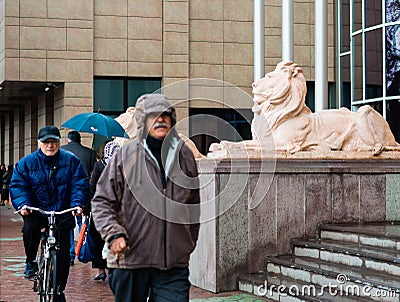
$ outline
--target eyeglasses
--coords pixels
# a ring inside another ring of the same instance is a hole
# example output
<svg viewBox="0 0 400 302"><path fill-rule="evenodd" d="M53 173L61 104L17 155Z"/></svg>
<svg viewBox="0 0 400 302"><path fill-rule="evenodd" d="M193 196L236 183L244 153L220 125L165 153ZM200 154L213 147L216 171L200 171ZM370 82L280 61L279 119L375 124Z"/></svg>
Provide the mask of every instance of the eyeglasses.
<svg viewBox="0 0 400 302"><path fill-rule="evenodd" d="M41 143L48 145L51 144L58 144L61 142L58 140L46 140Z"/></svg>

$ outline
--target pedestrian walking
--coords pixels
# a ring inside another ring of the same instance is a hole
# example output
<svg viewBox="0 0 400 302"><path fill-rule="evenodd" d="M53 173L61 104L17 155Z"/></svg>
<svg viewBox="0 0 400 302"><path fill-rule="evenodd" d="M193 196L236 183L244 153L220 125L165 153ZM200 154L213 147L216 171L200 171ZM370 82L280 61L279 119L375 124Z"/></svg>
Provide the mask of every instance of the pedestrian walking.
<svg viewBox="0 0 400 302"><path fill-rule="evenodd" d="M26 257L26 265L24 273L25 278L33 277L38 268L36 260L41 234L41 229L47 227L48 221L42 214L25 209L25 206L37 207L47 211L60 211L74 207L82 207L89 197L89 184L87 175L79 159L69 152L60 149L60 133L58 128L54 126L46 126L38 132L38 150L24 157L17 163L11 180L10 187L11 198L14 208L19 211L24 221L23 232L23 239ZM75 220L70 212L57 217L56 223L59 246L57 261L57 279L59 283L60 294L54 294L54 301L65 301L64 289L67 283L70 264L69 260L70 232L75 226ZM72 214L78 215L77 211Z"/></svg>
<svg viewBox="0 0 400 302"><path fill-rule="evenodd" d="M2 198L1 197L2 195L3 197L1 190L2 192L3 176L4 175L6 171L6 167L4 163L3 162L0 166L0 181L1 187L0 192L0 205L3 206L5 205Z"/></svg>
<svg viewBox="0 0 400 302"><path fill-rule="evenodd" d="M4 172L2 181L1 200L1 204L3 205L7 205L10 203L9 198L10 200L9 193L9 187L13 172L13 165L11 164L10 163L7 167L6 171Z"/></svg>
<svg viewBox="0 0 400 302"><path fill-rule="evenodd" d="M96 164L96 152L88 147L82 145L81 140L81 134L77 131L73 130L73 131L68 132L66 140L67 144L61 146L62 149L69 151L75 154L81 161L87 174L90 178L95 162Z"/></svg>
<svg viewBox="0 0 400 302"><path fill-rule="evenodd" d="M179 137L174 127L176 120L175 110L163 94L142 95L138 100L135 116L138 127L138 136L132 141L123 145L106 166L98 182L95 195L92 200L92 213L97 229L108 244L110 251L107 261L109 272L109 283L115 297L115 301L121 302L128 301L145 302L150 292L154 301L189 301L189 292L190 286L188 265L190 256L196 245L199 229L199 195L196 163L192 152Z"/></svg>
<svg viewBox="0 0 400 302"><path fill-rule="evenodd" d="M73 130L73 131L68 132L66 140L67 144L60 147L63 149L69 151L76 155L81 161L83 165L86 172L90 178L94 165L96 162L96 155L95 151L81 144L81 137L78 131ZM71 230L71 237L70 242L71 240L70 257L70 264L74 266L75 254L75 249L74 230ZM79 232L82 224L82 219L79 215L76 218L78 226ZM88 200L85 206L89 206L90 200Z"/></svg>
<svg viewBox="0 0 400 302"><path fill-rule="evenodd" d="M92 278L96 281L107 279L106 273L107 261L103 257L102 253L105 242L102 238L99 232L98 233L92 218L91 225L89 231L89 235L92 236L94 243L94 258L92 262L92 268L98 268L98 274ZM109 162L113 155L120 149L120 145L114 141L109 141L105 146L103 152L104 156L101 160L97 161L94 167L90 183L91 191L94 196L96 190L96 186L99 179L104 169Z"/></svg>

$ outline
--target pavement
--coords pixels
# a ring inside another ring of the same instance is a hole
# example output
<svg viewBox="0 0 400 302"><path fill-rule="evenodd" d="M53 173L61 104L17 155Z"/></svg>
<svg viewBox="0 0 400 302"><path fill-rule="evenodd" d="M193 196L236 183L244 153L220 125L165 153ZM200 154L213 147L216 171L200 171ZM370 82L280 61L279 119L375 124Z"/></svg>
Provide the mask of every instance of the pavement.
<svg viewBox="0 0 400 302"><path fill-rule="evenodd" d="M10 206L0 206L0 302L20 302L38 301L38 295L32 291L33 281L23 278L23 271L25 267L25 257L21 231L23 223L22 219L18 214L14 214L14 209ZM97 273L97 269L92 269L90 263L85 264L75 261L75 265L71 267L67 286L65 292L67 300L71 302L78 301L97 301L115 301L107 281L93 281L92 278ZM197 302L238 301L247 302L264 301L252 296L238 292L230 292L215 294L196 287L192 286L190 292L190 302Z"/></svg>

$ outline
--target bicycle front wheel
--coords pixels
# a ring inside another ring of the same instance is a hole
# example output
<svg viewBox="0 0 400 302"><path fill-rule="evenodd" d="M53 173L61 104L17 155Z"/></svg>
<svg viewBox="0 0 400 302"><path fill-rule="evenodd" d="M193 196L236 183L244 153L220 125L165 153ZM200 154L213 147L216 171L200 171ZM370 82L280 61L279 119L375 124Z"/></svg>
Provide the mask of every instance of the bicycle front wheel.
<svg viewBox="0 0 400 302"><path fill-rule="evenodd" d="M37 260L38 266L38 270L35 275L34 280L34 287L33 285L34 292L38 292L39 296L43 290L42 287L42 283L44 271L44 265L45 261L44 252L44 244L41 244L40 250L40 254L38 254Z"/></svg>
<svg viewBox="0 0 400 302"><path fill-rule="evenodd" d="M45 260L44 272L43 281L42 279L43 285L43 290L41 293L41 297L40 301L43 302L49 302L54 300L52 299L57 292L57 272L56 263L57 257L56 252L57 251L53 250L50 253L50 258L49 258Z"/></svg>

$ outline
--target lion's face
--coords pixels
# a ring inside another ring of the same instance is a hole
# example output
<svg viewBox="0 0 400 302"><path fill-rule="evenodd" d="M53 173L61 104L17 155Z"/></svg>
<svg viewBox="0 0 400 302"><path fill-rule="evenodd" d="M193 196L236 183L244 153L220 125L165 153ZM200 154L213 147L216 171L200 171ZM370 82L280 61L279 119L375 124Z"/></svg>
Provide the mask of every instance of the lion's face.
<svg viewBox="0 0 400 302"><path fill-rule="evenodd" d="M269 73L263 78L252 84L254 97L253 99L254 103L252 110L255 114L255 120L259 117L262 119L266 118L271 128L277 127L289 117L297 116L305 107L306 84L304 76L300 67L296 64L292 62L282 62L277 65L274 71ZM262 131L259 126L253 123L253 133L262 134L257 132ZM258 121L262 124L264 122Z"/></svg>
<svg viewBox="0 0 400 302"><path fill-rule="evenodd" d="M259 105L263 104L264 107L270 104L277 104L282 101L282 97L286 97L291 85L290 80L287 73L281 70L275 70L265 75L266 76L261 79L252 84L253 89L252 90L254 96L253 100L255 104Z"/></svg>
<svg viewBox="0 0 400 302"><path fill-rule="evenodd" d="M252 84L252 92L254 95L254 102L258 104L260 104L264 101L268 100L268 96L267 93L272 91L273 87L272 82L274 81L270 80L273 78L273 72L267 73L264 77L257 81Z"/></svg>

